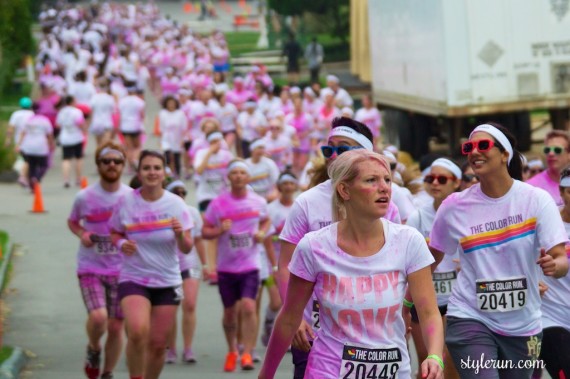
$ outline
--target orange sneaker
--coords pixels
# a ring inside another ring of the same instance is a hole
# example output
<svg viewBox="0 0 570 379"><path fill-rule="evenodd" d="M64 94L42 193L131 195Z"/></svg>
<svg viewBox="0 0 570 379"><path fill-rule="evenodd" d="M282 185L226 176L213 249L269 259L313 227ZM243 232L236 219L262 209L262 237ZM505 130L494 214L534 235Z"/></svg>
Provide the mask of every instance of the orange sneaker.
<svg viewBox="0 0 570 379"><path fill-rule="evenodd" d="M247 353L244 353L241 357L241 366L242 370L252 370L255 368L251 354Z"/></svg>
<svg viewBox="0 0 570 379"><path fill-rule="evenodd" d="M231 372L235 371L237 364L238 355L237 352L229 352L226 356L226 358L224 366L224 371L227 372Z"/></svg>

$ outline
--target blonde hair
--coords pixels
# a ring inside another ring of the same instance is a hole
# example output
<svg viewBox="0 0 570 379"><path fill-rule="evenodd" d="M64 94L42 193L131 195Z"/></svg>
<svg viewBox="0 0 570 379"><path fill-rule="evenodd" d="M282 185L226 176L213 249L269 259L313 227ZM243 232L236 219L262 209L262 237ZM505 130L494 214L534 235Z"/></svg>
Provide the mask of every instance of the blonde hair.
<svg viewBox="0 0 570 379"><path fill-rule="evenodd" d="M338 192L338 186L342 183L348 183L354 180L360 174L359 166L362 162L374 160L384 167L389 175L391 175L390 165L383 155L364 149L356 149L344 153L337 157L328 167L328 174L332 182L333 193L332 196L333 222L339 221L346 218L346 210L344 201Z"/></svg>

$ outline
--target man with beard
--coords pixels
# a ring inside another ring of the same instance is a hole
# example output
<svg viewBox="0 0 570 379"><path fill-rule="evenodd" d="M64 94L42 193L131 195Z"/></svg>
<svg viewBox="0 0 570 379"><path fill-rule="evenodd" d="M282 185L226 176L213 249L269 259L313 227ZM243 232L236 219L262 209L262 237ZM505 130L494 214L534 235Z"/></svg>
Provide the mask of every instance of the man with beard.
<svg viewBox="0 0 570 379"><path fill-rule="evenodd" d="M107 330L107 337L104 348L104 365L101 378L113 378L112 371L118 361L122 347L123 318L117 293L118 285L118 277L122 262L122 256L111 242L108 222L115 206L121 197L132 190L120 181L125 164L125 154L122 147L112 142L108 142L99 147L94 155L100 178L98 182L84 189L77 194L68 220L69 229L81 240L77 255L77 273L82 296L88 312L86 327L88 337L87 354L84 369L88 379L98 379L100 374L101 340Z"/></svg>

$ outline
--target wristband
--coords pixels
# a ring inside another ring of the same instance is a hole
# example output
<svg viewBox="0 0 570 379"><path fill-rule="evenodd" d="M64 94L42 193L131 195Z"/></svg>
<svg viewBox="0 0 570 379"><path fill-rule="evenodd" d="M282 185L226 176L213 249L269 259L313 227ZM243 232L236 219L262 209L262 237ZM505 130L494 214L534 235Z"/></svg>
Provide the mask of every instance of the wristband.
<svg viewBox="0 0 570 379"><path fill-rule="evenodd" d="M122 251L122 246L128 241L125 239L120 239L117 243L117 249L120 251Z"/></svg>
<svg viewBox="0 0 570 379"><path fill-rule="evenodd" d="M202 267L204 269L208 268L208 265L207 264L203 264Z"/></svg>
<svg viewBox="0 0 570 379"><path fill-rule="evenodd" d="M444 367L444 363L443 360L437 355L433 354L432 355L428 355L426 359L432 359L436 361L440 366L443 371Z"/></svg>
<svg viewBox="0 0 570 379"><path fill-rule="evenodd" d="M409 301L408 300L404 298L403 300L403 304L405 307L412 308L414 304L413 302Z"/></svg>

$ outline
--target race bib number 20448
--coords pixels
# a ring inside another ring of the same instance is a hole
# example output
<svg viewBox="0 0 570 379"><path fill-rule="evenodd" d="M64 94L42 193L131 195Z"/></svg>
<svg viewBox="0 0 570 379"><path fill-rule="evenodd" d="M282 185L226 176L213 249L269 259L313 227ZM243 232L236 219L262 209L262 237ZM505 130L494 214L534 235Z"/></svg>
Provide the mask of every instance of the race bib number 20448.
<svg viewBox="0 0 570 379"><path fill-rule="evenodd" d="M398 371L402 363L402 356L399 348L371 349L347 345L344 345L340 374L339 379L398 379Z"/></svg>
<svg viewBox="0 0 570 379"><path fill-rule="evenodd" d="M527 279L524 277L520 278L514 278L498 280L476 280L476 289L478 309L484 312L503 312L519 310L523 308L526 304L527 298Z"/></svg>

